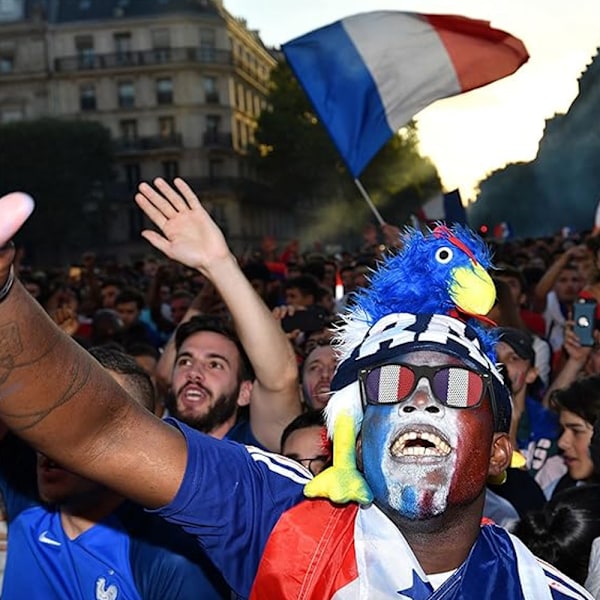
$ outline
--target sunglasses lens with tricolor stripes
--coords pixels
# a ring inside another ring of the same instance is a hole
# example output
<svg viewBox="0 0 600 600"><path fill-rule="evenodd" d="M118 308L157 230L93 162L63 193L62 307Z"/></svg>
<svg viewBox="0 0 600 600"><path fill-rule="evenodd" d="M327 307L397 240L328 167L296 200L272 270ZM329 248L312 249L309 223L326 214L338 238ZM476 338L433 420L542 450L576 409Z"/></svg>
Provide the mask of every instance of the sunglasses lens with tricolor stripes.
<svg viewBox="0 0 600 600"><path fill-rule="evenodd" d="M371 404L390 404L402 402L410 396L420 379L424 377L428 380L434 395L442 404L455 408L469 408L477 406L483 399L486 387L484 375L463 367L453 366L429 367L398 364L387 364L360 372L364 397L362 401Z"/></svg>

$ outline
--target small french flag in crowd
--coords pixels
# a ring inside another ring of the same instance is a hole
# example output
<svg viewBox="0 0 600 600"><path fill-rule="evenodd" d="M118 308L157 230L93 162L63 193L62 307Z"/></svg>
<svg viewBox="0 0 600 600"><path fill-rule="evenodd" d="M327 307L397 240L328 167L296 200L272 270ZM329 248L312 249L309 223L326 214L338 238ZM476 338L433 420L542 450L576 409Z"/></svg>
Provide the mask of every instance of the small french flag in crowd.
<svg viewBox="0 0 600 600"><path fill-rule="evenodd" d="M376 11L348 17L292 40L281 46L286 58L353 176L357 178L381 147L418 112L437 99L456 95L490 83L513 73L528 60L528 53L522 42L508 33L490 27L489 22L452 15L431 15L392 11Z"/></svg>
<svg viewBox="0 0 600 600"><path fill-rule="evenodd" d="M466 211L462 203L459 191L455 190L447 193L440 193L423 204L416 213L417 218L422 222L429 225L443 220L447 224L451 224L458 223L463 225L467 225L467 220Z"/></svg>
<svg viewBox="0 0 600 600"><path fill-rule="evenodd" d="M496 240L503 241L512 238L512 229L508 222L503 221L495 225L493 232L493 236Z"/></svg>

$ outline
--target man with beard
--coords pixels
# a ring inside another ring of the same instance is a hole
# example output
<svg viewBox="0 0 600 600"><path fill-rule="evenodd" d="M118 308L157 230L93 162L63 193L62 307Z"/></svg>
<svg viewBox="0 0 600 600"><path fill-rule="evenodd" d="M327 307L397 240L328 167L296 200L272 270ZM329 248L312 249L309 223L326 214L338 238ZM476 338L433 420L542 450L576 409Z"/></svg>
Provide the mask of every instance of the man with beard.
<svg viewBox="0 0 600 600"><path fill-rule="evenodd" d="M494 363L492 339L480 328L445 314L412 314L420 307L385 304L386 315L368 318L374 303L357 301L355 317L340 333L346 350L331 387L334 392L327 409L340 401L356 412L359 429L356 444L358 466L373 502L338 504L325 499L300 501L310 474L297 463L250 447L214 439L173 420L173 428L136 406L78 346L58 330L18 282L11 278L12 247L0 251L0 331L3 335L0 381L0 416L16 432L58 462L137 501L196 536L238 596L258 598L376 598L525 600L591 598L581 587L538 560L502 528L481 522L487 477L499 478L510 463L512 448L508 434L511 412L509 393ZM181 180L174 181L179 193L170 193L159 180L156 184L166 195L153 195L143 183L136 201L164 235L143 233L170 256L181 243L193 254L194 221L207 218L199 200ZM16 232L32 210L32 200L15 193L0 200L0 246ZM426 237L440 263L447 264L455 253L464 251L443 235ZM332 464L338 464L348 429L339 429Z"/></svg>
<svg viewBox="0 0 600 600"><path fill-rule="evenodd" d="M166 394L166 405L170 415L198 430L220 439L224 438L263 449L278 451L281 434L286 425L301 412L298 366L293 348L268 308L238 265L221 232L209 215L203 211L177 213L181 218L177 226L177 243L163 246L164 239L153 232L146 232L145 237L170 258L199 271L215 289L228 309L230 318L198 314L198 309L192 307L165 348L157 366L157 379L161 390L170 389ZM182 189L173 188L160 178L155 188L143 183L138 198L150 205L173 199L183 207L193 193L180 179ZM184 219L190 215L194 217L185 224Z"/></svg>
<svg viewBox="0 0 600 600"><path fill-rule="evenodd" d="M172 394L168 403L169 414L197 430L219 438L224 438L259 447L263 445L254 437L248 419L239 418L238 412L249 404L255 377L252 364L233 330L224 320L217 317L206 317L198 315L181 324L175 334L176 357L172 375Z"/></svg>
<svg viewBox="0 0 600 600"><path fill-rule="evenodd" d="M304 401L308 409L321 410L327 405L330 397L330 388L331 380L335 371L337 360L334 348L328 343L316 344L308 353L302 364L302 388Z"/></svg>

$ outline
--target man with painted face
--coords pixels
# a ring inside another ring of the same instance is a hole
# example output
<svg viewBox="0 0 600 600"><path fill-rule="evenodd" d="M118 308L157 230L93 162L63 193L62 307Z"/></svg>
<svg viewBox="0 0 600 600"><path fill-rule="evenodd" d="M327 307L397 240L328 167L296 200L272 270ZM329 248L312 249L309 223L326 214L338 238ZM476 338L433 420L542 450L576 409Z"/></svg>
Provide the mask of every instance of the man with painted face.
<svg viewBox="0 0 600 600"><path fill-rule="evenodd" d="M6 245L0 252L0 330L4 339L0 356L0 416L13 430L56 461L135 500L196 536L238 596L260 599L285 598L516 599L591 598L581 587L537 560L503 529L481 522L486 478L500 476L509 463L512 450L507 433L510 420L510 399L490 356L492 344L483 331L444 311L432 312L426 302L381 302L368 295L358 299L341 335L341 364L332 383L333 396L326 409L334 444L333 467L320 473L306 489L312 495L321 492L334 499L302 500L302 491L311 478L307 470L288 459L200 433L176 421L166 424L139 407L73 342L58 330L10 273L14 249ZM455 307L477 309L479 304L463 302L460 290L469 285L488 287L482 259L468 246L479 242L459 239L463 232L440 228L427 235L414 232L412 237L438 266L425 265L428 287L444 286L447 278ZM153 241L165 251L185 241L193 246L192 221L207 218L199 200L179 179L174 190L157 183L162 194L151 194L144 185L135 200L165 237ZM10 239L30 213L33 202L20 194L0 199L0 246ZM380 268L395 272L402 255L395 255ZM403 253L416 250L406 238ZM392 285L387 294L393 295L401 289Z"/></svg>

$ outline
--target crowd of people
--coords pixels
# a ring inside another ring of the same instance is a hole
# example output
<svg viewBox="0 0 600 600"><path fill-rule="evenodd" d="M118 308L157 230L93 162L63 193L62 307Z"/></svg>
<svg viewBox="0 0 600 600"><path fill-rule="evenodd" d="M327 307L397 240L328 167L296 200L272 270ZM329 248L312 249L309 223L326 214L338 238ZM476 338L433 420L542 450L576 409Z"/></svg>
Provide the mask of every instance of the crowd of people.
<svg viewBox="0 0 600 600"><path fill-rule="evenodd" d="M368 225L356 248L333 255L303 250L297 241L279 249L270 237L252 255L235 257L217 226L183 179L140 184L135 203L157 228L141 234L157 252L133 264L119 264L87 251L71 269L44 269L29 263L10 242L26 217L12 205L29 201L18 194L0 200L0 215L8 231L0 241L1 418L4 431L0 447L0 483L8 529L3 598L413 598L600 598L600 329L591 324L592 344L582 339L573 314L577 303L600 304L600 238L590 232L530 240L482 241L464 228L433 227L423 232ZM398 279L394 272L423 263Z"/></svg>

